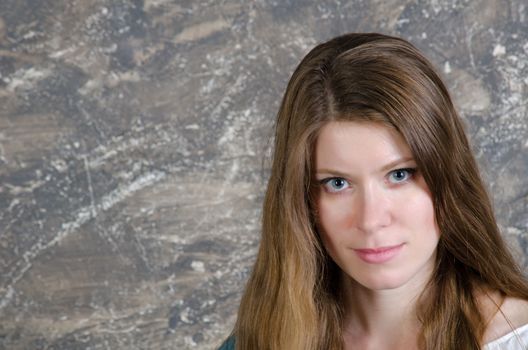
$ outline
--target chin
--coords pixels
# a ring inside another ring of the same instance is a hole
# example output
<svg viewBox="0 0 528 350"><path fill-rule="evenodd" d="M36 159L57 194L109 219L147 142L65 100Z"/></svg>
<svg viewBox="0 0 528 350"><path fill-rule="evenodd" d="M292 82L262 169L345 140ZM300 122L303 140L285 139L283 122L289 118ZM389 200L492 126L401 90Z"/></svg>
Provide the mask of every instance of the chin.
<svg viewBox="0 0 528 350"><path fill-rule="evenodd" d="M356 282L358 284L365 288L375 291L387 290L396 289L405 285L411 278L408 276L397 274L392 273L392 274L381 275L375 276L361 276L364 278L353 278Z"/></svg>
<svg viewBox="0 0 528 350"><path fill-rule="evenodd" d="M363 283L358 283L360 284L364 287L371 290L376 291L387 290L396 289L404 285L404 283L400 281L396 280L386 280L380 281L377 280L373 281L366 281Z"/></svg>

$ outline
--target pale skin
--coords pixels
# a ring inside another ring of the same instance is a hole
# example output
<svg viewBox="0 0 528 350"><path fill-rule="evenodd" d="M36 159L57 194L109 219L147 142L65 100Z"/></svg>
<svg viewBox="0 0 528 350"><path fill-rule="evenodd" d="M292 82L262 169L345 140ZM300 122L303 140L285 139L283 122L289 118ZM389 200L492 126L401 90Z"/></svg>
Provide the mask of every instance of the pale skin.
<svg viewBox="0 0 528 350"><path fill-rule="evenodd" d="M321 183L317 203L318 218L323 242L329 254L341 269L347 298L345 304L345 324L344 337L345 349L417 349L420 323L416 315L416 301L431 276L440 233L435 220L431 194L404 139L394 130L379 123L367 122L330 122L321 129L315 148L315 178ZM497 312L496 304L501 304L501 299L496 292L483 292L476 296L486 318L489 322L483 340L484 344L499 337L528 322L528 302L507 297L501 305L502 312Z"/></svg>

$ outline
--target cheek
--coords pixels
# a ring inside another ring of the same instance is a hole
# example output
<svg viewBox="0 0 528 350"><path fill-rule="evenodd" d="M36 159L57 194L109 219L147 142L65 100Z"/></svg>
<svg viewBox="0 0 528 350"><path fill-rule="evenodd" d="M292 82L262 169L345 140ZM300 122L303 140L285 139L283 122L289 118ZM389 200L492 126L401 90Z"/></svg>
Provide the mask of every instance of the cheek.
<svg viewBox="0 0 528 350"><path fill-rule="evenodd" d="M318 199L317 206L316 225L325 249L335 260L335 252L344 244L344 240L349 236L347 228L349 228L352 222L351 216L350 203L345 203L346 200L334 198L327 198L323 199Z"/></svg>
<svg viewBox="0 0 528 350"><path fill-rule="evenodd" d="M437 226L436 225L435 212L432 200L428 194L424 194L423 198L416 204L417 217L423 218L424 224Z"/></svg>
<svg viewBox="0 0 528 350"><path fill-rule="evenodd" d="M350 201L345 198L336 197L331 199L329 196L321 195L317 202L317 224L327 232L337 230L341 227L346 227L350 220L352 211L351 205Z"/></svg>
<svg viewBox="0 0 528 350"><path fill-rule="evenodd" d="M343 245L343 241L336 234L332 232L328 232L326 229L321 226L319 226L318 230L323 248L330 257L335 262L339 261L339 247Z"/></svg>
<svg viewBox="0 0 528 350"><path fill-rule="evenodd" d="M423 238L427 240L431 239L431 244L438 239L440 235L440 231L437 224L436 220L434 207L431 196L428 193L424 192L407 203L402 212L400 217L406 219L406 226L418 235L424 235Z"/></svg>
<svg viewBox="0 0 528 350"><path fill-rule="evenodd" d="M413 186L409 188L409 192L404 195L406 197L401 199L405 204L398 207L400 214L409 222L429 228L438 226L436 224L435 211L432 196L427 186L423 177L419 176Z"/></svg>

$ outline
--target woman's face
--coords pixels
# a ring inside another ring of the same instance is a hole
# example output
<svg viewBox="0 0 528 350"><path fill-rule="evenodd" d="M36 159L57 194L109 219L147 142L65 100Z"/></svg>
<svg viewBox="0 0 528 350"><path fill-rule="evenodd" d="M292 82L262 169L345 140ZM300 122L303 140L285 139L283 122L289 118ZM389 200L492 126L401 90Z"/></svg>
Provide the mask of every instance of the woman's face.
<svg viewBox="0 0 528 350"><path fill-rule="evenodd" d="M326 250L342 271L362 286L372 290L393 289L408 285L425 285L433 270L436 249L440 234L435 219L432 197L407 144L400 134L390 128L379 123L367 122L330 122L323 127L317 139L315 153L315 178L319 182L317 198L318 227Z"/></svg>

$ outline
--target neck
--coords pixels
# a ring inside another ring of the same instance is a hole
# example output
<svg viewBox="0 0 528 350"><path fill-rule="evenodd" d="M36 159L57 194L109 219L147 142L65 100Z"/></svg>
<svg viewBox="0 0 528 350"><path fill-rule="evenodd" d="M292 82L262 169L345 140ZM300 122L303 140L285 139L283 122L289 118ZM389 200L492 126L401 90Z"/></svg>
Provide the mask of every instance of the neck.
<svg viewBox="0 0 528 350"><path fill-rule="evenodd" d="M393 348L416 348L421 325L417 315L417 308L421 294L425 287L426 283L412 284L389 290L372 290L364 287L348 277L344 277L344 295L345 315L344 334L350 341L370 344L367 348L384 348L387 341L391 343ZM401 346L393 347L399 342ZM389 343L386 348L391 348Z"/></svg>

